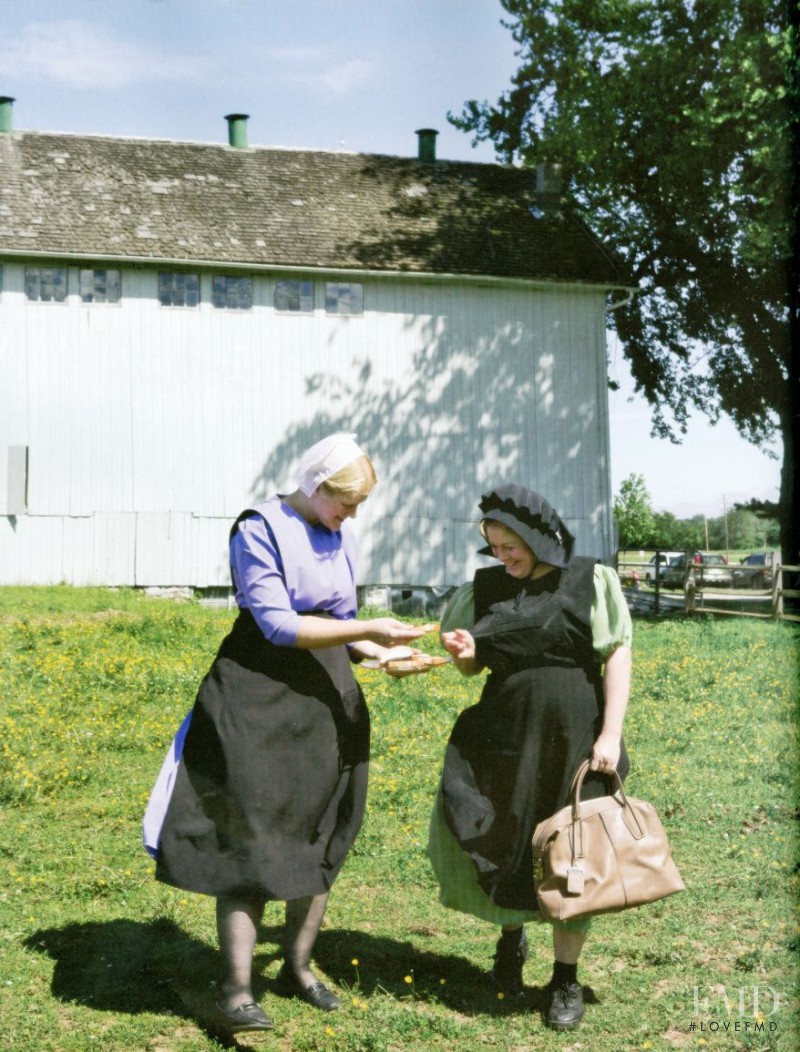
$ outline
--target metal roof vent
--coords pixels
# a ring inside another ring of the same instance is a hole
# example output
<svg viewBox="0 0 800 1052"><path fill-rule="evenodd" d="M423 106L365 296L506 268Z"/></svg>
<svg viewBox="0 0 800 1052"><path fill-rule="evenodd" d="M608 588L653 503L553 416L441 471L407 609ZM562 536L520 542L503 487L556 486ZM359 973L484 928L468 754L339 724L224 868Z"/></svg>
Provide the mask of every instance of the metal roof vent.
<svg viewBox="0 0 800 1052"><path fill-rule="evenodd" d="M545 161L537 164L536 169L536 188L535 199L530 208L531 215L536 219L554 219L560 216L562 181L562 165L558 162Z"/></svg>
<svg viewBox="0 0 800 1052"><path fill-rule="evenodd" d="M440 133L435 129L424 128L416 131L418 138L418 160L429 163L435 162L436 158L436 136Z"/></svg>
<svg viewBox="0 0 800 1052"><path fill-rule="evenodd" d="M536 187L537 193L557 196L561 194L562 182L562 166L560 162L544 161L538 163L536 167Z"/></svg>
<svg viewBox="0 0 800 1052"><path fill-rule="evenodd" d="M12 107L15 100L13 97L5 96L0 96L0 133L9 133L13 131L13 118Z"/></svg>
<svg viewBox="0 0 800 1052"><path fill-rule="evenodd" d="M228 132L229 144L232 148L241 149L247 149L248 145L247 138L247 126L248 114L239 114L235 113L224 116L228 124Z"/></svg>

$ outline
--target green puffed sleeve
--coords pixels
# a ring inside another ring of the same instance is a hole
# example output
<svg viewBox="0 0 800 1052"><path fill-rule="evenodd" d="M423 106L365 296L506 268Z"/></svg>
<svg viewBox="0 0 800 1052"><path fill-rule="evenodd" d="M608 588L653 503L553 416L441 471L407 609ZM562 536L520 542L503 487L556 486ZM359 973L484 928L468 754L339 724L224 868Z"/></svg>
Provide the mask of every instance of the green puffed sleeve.
<svg viewBox="0 0 800 1052"><path fill-rule="evenodd" d="M591 622L594 652L602 662L619 646L630 646L632 641L632 625L630 613L616 572L611 568L598 563L595 567L594 574L595 594L591 610Z"/></svg>
<svg viewBox="0 0 800 1052"><path fill-rule="evenodd" d="M440 632L451 631L457 628L472 629L475 623L474 596L474 590L472 581L459 587L450 598L447 603L440 619Z"/></svg>

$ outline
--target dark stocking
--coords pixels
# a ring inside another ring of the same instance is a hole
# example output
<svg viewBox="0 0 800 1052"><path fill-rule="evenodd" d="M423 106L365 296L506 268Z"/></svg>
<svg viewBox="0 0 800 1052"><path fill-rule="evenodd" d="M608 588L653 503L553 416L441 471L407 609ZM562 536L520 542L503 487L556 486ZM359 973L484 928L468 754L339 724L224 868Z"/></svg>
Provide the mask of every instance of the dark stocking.
<svg viewBox="0 0 800 1052"><path fill-rule="evenodd" d="M284 950L286 965L302 987L306 988L317 981L310 969L310 962L314 944L324 916L328 898L328 892L318 895L286 901L286 912Z"/></svg>
<svg viewBox="0 0 800 1052"><path fill-rule="evenodd" d="M222 996L219 1001L230 1010L254 999L252 991L252 963L256 944L258 927L264 911L264 900L260 898L244 899L222 897L217 899L216 911L218 936L223 963Z"/></svg>

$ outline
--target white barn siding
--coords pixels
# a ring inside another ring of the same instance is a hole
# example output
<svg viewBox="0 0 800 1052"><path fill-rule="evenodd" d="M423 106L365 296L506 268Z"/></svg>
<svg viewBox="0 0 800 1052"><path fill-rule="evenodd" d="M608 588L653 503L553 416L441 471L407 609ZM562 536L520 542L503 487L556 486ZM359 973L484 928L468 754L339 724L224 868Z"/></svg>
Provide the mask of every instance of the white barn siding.
<svg viewBox="0 0 800 1052"><path fill-rule="evenodd" d="M554 503L577 534L579 551L608 558L612 552L603 290L399 279L364 279L365 315L357 318L329 317L324 313L324 279L318 280L314 315L280 315L272 307L274 276L256 276L254 308L245 312L213 309L210 302L211 275L202 275L202 305L192 310L159 306L156 270L123 268L121 305L83 305L71 294L67 305L27 303L23 293L24 266L6 263L0 313L0 366L4 376L0 433L2 473L9 444L29 446L28 514L3 519L0 531L0 582L214 586L228 583L226 546L229 523L242 508L288 482L299 452L331 429L353 429L376 462L380 484L359 515L362 535L361 581L376 584L448 585L467 579L477 561L476 501L495 482L517 481L540 491Z"/></svg>

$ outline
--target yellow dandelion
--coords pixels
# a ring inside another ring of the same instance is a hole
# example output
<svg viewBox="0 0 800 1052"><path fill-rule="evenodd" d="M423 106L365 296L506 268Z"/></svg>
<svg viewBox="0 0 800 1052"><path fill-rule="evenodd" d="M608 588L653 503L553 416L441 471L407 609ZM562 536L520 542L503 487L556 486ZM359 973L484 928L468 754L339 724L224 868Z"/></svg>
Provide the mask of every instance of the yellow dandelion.
<svg viewBox="0 0 800 1052"><path fill-rule="evenodd" d="M447 981L445 978L440 978L439 983L441 985L445 985Z"/></svg>
<svg viewBox="0 0 800 1052"><path fill-rule="evenodd" d="M330 1026L326 1026L325 1031L326 1034L330 1036L334 1036L336 1032L334 1028Z"/></svg>
<svg viewBox="0 0 800 1052"><path fill-rule="evenodd" d="M359 959L354 957L351 961L352 966L359 966Z"/></svg>
<svg viewBox="0 0 800 1052"><path fill-rule="evenodd" d="M413 982L413 976L411 975L406 975L404 978L404 982L407 984L412 984Z"/></svg>
<svg viewBox="0 0 800 1052"><path fill-rule="evenodd" d="M503 992L501 991L502 992L498 992L497 997L498 1000L504 1000L505 996Z"/></svg>

